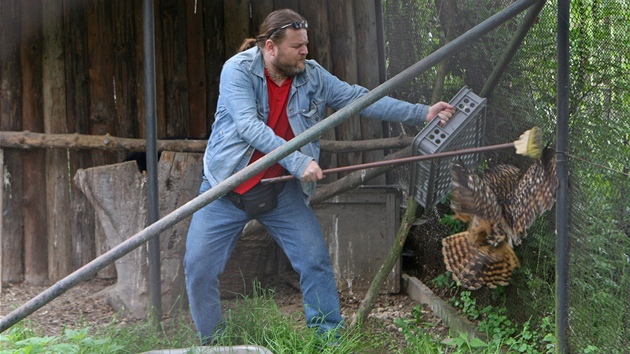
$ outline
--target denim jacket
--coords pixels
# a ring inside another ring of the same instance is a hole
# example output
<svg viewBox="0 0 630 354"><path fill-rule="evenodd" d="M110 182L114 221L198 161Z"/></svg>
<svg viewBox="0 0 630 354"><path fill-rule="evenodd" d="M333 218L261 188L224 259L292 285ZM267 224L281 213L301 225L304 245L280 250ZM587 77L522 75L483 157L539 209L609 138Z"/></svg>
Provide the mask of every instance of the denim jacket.
<svg viewBox="0 0 630 354"><path fill-rule="evenodd" d="M219 96L214 122L204 157L204 177L214 186L247 166L255 149L266 154L287 142L275 134L271 128L266 125L269 113L267 84L261 51L255 47L231 57L225 64L221 72ZM339 110L368 92L366 88L356 85L351 85L338 79L313 60L307 60L304 72L294 77L289 94L287 113L290 125L296 136L324 119L325 107L329 107ZM413 104L385 97L363 110L360 114L370 118L416 125L423 124L429 106L419 104ZM319 161L320 148L318 139L306 145L279 161L288 172L297 178L301 177L307 166L312 160ZM312 182L301 182L302 190L309 197L314 194L316 184Z"/></svg>

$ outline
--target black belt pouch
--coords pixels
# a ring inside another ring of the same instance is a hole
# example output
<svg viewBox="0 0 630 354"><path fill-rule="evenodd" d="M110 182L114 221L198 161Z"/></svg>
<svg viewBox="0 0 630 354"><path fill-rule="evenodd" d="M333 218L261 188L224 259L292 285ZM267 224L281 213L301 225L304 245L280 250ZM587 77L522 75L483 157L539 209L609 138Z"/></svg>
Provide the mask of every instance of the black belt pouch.
<svg viewBox="0 0 630 354"><path fill-rule="evenodd" d="M249 217L254 217L274 209L277 208L278 196L283 189L286 182L276 182L278 183L258 184L244 194L242 195L230 191L226 196L235 206L245 211Z"/></svg>

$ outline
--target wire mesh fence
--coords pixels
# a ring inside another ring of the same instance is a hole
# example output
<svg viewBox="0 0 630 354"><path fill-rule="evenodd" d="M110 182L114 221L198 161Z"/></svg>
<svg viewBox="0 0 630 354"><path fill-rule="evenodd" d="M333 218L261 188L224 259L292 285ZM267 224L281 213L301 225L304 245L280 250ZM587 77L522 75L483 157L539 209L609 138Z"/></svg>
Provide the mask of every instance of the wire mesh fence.
<svg viewBox="0 0 630 354"><path fill-rule="evenodd" d="M630 353L630 159L630 5L624 0L577 0L571 2L570 37L570 119L568 160L569 164L569 265L568 298L568 347L571 353ZM521 133L535 124L543 129L545 143L555 146L557 135L556 120L557 74L556 50L557 2L548 0L496 88L488 94L488 107L486 117L485 145L498 144L516 140ZM504 0L437 0L385 0L384 4L388 76L394 75L511 3ZM555 209L537 219L524 242L514 250L522 263L508 286L498 290L481 289L472 293L482 303L506 305L510 318L522 322L555 314L556 268L556 231ZM426 73L395 93L398 98L419 102L449 100L464 84L479 93L511 40L524 15L520 16L474 43L442 65ZM409 247L417 251L417 275L426 282L445 271L438 242L449 233L448 228L435 224L411 239ZM523 169L532 162L507 150L485 154L486 165L509 162ZM439 216L449 212L446 202L431 212ZM395 126L389 129L398 134L403 128Z"/></svg>

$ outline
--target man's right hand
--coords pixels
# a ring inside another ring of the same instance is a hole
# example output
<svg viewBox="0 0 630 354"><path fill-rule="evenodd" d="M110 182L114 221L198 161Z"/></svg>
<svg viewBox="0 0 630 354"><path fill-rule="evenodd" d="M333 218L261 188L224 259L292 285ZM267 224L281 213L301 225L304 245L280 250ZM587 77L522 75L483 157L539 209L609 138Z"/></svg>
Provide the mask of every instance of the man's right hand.
<svg viewBox="0 0 630 354"><path fill-rule="evenodd" d="M311 161L308 165L300 179L301 180L307 182L316 182L319 180L323 179L325 176L322 169L320 167L317 162L313 161Z"/></svg>

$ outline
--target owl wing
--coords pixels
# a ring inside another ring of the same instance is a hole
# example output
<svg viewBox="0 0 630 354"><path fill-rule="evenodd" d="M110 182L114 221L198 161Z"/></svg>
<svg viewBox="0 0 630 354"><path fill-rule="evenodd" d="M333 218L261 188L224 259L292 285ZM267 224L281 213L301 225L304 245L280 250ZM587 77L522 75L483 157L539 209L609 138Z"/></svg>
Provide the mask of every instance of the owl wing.
<svg viewBox="0 0 630 354"><path fill-rule="evenodd" d="M443 247L442 251L447 270L451 272L454 280L458 281L463 287L472 290L478 289L485 285L493 289L498 285L508 285L514 269L521 265L513 250L507 242L503 242L496 247L489 245L481 234L477 234L469 230L446 237L442 241Z"/></svg>
<svg viewBox="0 0 630 354"><path fill-rule="evenodd" d="M470 222L474 216L492 223L498 223L502 217L502 205L494 192L484 180L475 173L471 171L464 165L463 161L459 160L452 166L451 171L453 191L451 195L451 208L455 213L457 218L465 222Z"/></svg>
<svg viewBox="0 0 630 354"><path fill-rule="evenodd" d="M485 170L482 176L484 182L495 194L500 201L505 202L510 194L516 187L522 176L520 169L515 166L507 164L499 164L492 168Z"/></svg>
<svg viewBox="0 0 630 354"><path fill-rule="evenodd" d="M547 146L543 151L541 158L531 165L521 178L515 189L509 195L507 201L507 219L513 231L513 244L518 245L527 234L527 230L532 224L537 216L552 208L555 201L555 193L558 186L558 182L556 174L556 165L555 150Z"/></svg>

